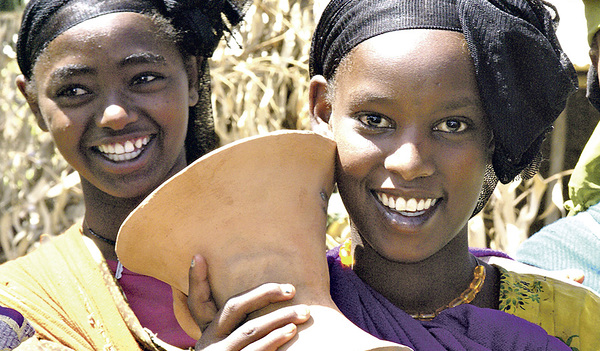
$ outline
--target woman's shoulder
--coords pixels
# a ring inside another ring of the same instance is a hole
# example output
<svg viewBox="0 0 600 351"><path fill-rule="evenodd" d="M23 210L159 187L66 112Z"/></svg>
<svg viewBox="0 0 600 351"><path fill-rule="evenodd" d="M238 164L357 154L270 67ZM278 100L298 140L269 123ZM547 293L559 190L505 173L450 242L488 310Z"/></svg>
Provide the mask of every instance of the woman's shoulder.
<svg viewBox="0 0 600 351"><path fill-rule="evenodd" d="M32 250L24 255L7 261L0 265L0 271L8 269L13 269L14 266L26 265L30 262L39 260L48 255L54 255L50 253L57 250L63 252L76 252L82 254L89 251L94 261L98 262L102 257L92 240L82 235L82 228L81 223L75 223L61 234L54 236L43 234L39 240L39 244ZM38 269L45 269L47 265L40 265ZM88 250L80 250L86 248Z"/></svg>
<svg viewBox="0 0 600 351"><path fill-rule="evenodd" d="M600 297L592 290L577 283L566 279L555 272L545 270L508 259L499 257L491 257L488 262L497 268L501 272L499 295L499 309L527 320L540 326L569 345L580 350L595 350L600 343L600 335L597 331L597 327L600 323Z"/></svg>
<svg viewBox="0 0 600 351"><path fill-rule="evenodd" d="M99 251L91 240L83 236L80 224L75 224L63 233L53 237L46 236L40 239L40 244L34 250L20 257L8 261L0 265L0 291L5 291L5 295L0 298L0 304L8 302L8 296L14 296L18 300L21 295L37 291L45 291L44 287L48 284L54 284L69 279L76 274L84 275L90 272L90 267L99 267L103 259Z"/></svg>

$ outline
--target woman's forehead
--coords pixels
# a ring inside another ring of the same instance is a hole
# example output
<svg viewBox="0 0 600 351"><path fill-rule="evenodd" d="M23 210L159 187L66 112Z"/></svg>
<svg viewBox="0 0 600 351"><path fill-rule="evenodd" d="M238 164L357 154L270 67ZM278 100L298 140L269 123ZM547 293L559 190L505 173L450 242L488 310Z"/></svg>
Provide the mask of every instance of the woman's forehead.
<svg viewBox="0 0 600 351"><path fill-rule="evenodd" d="M174 42L166 40L165 36L159 35L158 27L150 17L140 14L123 12L103 15L83 22L69 29L50 42L45 51L54 55L67 54L71 51L96 50L124 50L128 49L135 51L142 48L158 50L166 48L177 48Z"/></svg>
<svg viewBox="0 0 600 351"><path fill-rule="evenodd" d="M156 34L156 26L150 17L135 13L114 13L87 20L64 32L51 42L41 55L34 72L39 74L39 69L50 69L54 70L62 66L75 66L80 65L88 68L108 64L115 64L122 66L136 62L158 63L172 59L182 59L175 43L167 40L162 36Z"/></svg>
<svg viewBox="0 0 600 351"><path fill-rule="evenodd" d="M458 32L444 30L424 29L404 29L402 30L392 31L375 36L366 40L355 47L350 54L357 52L368 52L372 55L393 58L409 56L414 58L416 65L419 61L421 56L427 56L434 57L438 60L443 60L459 58L470 60L470 56L467 48L465 39L463 34Z"/></svg>
<svg viewBox="0 0 600 351"><path fill-rule="evenodd" d="M369 106L392 105L398 107L410 101L427 105L431 111L471 109L481 110L481 101L471 58L464 46L464 39L460 33L431 30L404 30L383 34L365 41L357 46L342 65L334 80L334 101L341 99L351 111L353 106Z"/></svg>
<svg viewBox="0 0 600 351"><path fill-rule="evenodd" d="M85 35L91 38L118 34L123 35L125 31L129 31L131 36L136 36L141 33L145 33L149 36L156 35L158 28L152 18L146 15L132 12L118 12L106 14L86 20L74 26L57 36L53 41L66 35L73 35L73 33L79 33L79 35Z"/></svg>
<svg viewBox="0 0 600 351"><path fill-rule="evenodd" d="M409 81L414 81L438 74L450 73L448 78L459 80L466 74L475 81L474 67L466 46L464 38L461 33L440 30L410 29L390 32L373 37L359 44L343 61L336 74L344 76L346 71L351 77L362 76L370 76L376 79L380 78L385 81L391 79L390 75L400 77ZM459 74L465 70L465 74Z"/></svg>

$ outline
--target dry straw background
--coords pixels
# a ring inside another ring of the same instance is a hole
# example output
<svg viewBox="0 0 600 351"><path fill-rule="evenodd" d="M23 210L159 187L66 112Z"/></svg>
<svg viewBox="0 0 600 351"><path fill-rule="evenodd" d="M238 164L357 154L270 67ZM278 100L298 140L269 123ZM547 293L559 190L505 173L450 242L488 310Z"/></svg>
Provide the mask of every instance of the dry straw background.
<svg viewBox="0 0 600 351"><path fill-rule="evenodd" d="M280 129L308 129L307 97L308 79L308 56L312 30L326 0L266 0L255 2L238 34L220 46L212 59L213 99L217 130L224 144L240 138ZM39 130L24 100L15 88L14 82L18 72L14 50L21 13L0 13L0 151L0 167L2 171L2 182L0 186L0 262L23 255L37 246L41 235L57 235L83 217L84 209L78 176L55 150L50 135ZM516 182L498 188L485 210L470 221L470 238L472 246L496 248L511 253L529 234L530 225L551 213L562 210L562 178L570 173L567 171L545 179L539 176L527 182ZM348 235L347 219L336 195L331 200L330 222L327 240L328 246L336 245ZM554 184L556 191L551 192L553 202L559 207L549 206L543 214L538 212L550 184Z"/></svg>

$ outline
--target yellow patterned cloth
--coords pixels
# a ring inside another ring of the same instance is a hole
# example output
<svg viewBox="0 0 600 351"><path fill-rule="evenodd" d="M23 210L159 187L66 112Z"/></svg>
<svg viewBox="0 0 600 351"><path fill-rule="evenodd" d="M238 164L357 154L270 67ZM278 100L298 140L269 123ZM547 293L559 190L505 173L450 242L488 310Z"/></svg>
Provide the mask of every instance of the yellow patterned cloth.
<svg viewBox="0 0 600 351"><path fill-rule="evenodd" d="M584 287L579 284L563 279L559 276L547 276L555 273L542 270L514 261L493 256L488 262L499 269L501 276L499 309L527 320L542 327L551 335L558 337L575 351L600 351L600 297L590 289Z"/></svg>
<svg viewBox="0 0 600 351"><path fill-rule="evenodd" d="M175 349L166 345L157 346L160 341L143 328L127 304L121 291L95 245L81 234L81 227L79 223L57 238L45 240L36 251L0 266L0 305L12 308L20 312L33 326L36 331L36 336L45 344L54 343L73 350L160 350L164 348Z"/></svg>

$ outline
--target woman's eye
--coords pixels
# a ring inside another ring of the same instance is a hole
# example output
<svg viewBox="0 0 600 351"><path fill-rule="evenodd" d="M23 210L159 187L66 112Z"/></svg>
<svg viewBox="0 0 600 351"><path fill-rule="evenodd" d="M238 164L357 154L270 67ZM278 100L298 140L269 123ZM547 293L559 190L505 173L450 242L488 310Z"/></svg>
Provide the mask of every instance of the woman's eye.
<svg viewBox="0 0 600 351"><path fill-rule="evenodd" d="M62 89L58 91L57 95L60 97L75 97L82 96L88 93L88 90L85 89L81 87L68 87Z"/></svg>
<svg viewBox="0 0 600 351"><path fill-rule="evenodd" d="M363 115L358 118L360 122L370 127L375 128L388 128L392 127L392 124L387 118L376 115Z"/></svg>
<svg viewBox="0 0 600 351"><path fill-rule="evenodd" d="M159 78L155 75L151 74L144 74L138 76L133 79L133 85L136 85L149 83Z"/></svg>
<svg viewBox="0 0 600 351"><path fill-rule="evenodd" d="M466 122L458 120L459 119L448 119L438 124L434 129L438 131L444 132L453 133L461 132L467 129L468 125Z"/></svg>

